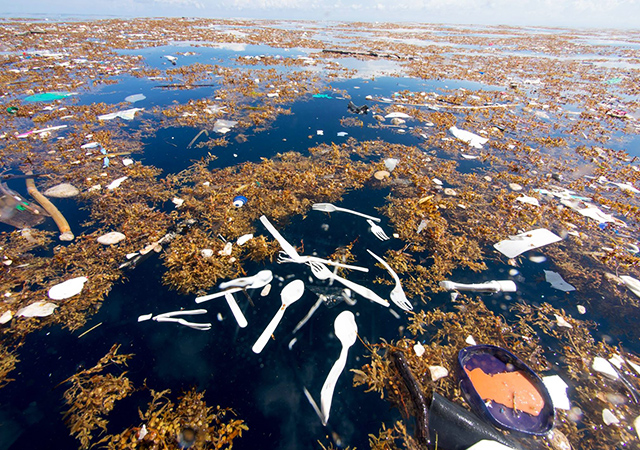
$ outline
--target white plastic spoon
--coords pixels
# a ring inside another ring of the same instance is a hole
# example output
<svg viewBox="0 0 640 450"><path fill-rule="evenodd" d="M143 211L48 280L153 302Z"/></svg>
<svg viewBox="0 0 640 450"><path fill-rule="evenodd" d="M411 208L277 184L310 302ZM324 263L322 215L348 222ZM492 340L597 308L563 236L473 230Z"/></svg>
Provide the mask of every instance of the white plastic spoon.
<svg viewBox="0 0 640 450"><path fill-rule="evenodd" d="M334 324L334 331L337 338L341 341L342 349L339 357L331 369L326 379L321 391L321 408L323 416L323 424L326 425L328 421L332 400L334 390L338 379L345 367L349 348L354 344L357 338L357 326L354 314L350 311L344 311L336 317Z"/></svg>
<svg viewBox="0 0 640 450"><path fill-rule="evenodd" d="M301 280L294 280L284 287L281 292L281 297L282 305L266 328L252 347L252 351L257 354L259 354L263 350L282 318L287 307L295 302L302 297L305 289L304 282Z"/></svg>
<svg viewBox="0 0 640 450"><path fill-rule="evenodd" d="M264 287L272 281L273 275L270 270L263 270L251 277L243 278L243 286L239 287L232 287L223 291L198 297L195 300L196 303L200 303L220 297L222 297L229 293L230 294L241 291L244 289L255 289ZM246 280L251 280L251 282L246 282Z"/></svg>

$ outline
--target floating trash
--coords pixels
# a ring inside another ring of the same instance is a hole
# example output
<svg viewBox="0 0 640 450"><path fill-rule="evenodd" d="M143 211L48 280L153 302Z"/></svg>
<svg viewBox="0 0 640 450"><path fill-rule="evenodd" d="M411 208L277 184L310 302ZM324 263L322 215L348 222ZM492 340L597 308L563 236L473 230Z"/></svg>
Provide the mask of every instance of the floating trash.
<svg viewBox="0 0 640 450"><path fill-rule="evenodd" d="M48 189L44 191L44 195L48 197L59 198L68 198L76 196L80 193L79 189L71 184L67 183L62 183Z"/></svg>
<svg viewBox="0 0 640 450"><path fill-rule="evenodd" d="M63 300L74 296L80 293L83 289L84 285L89 278L82 276L67 280L54 286L49 289L48 294L49 298L56 300Z"/></svg>
<svg viewBox="0 0 640 450"><path fill-rule="evenodd" d="M123 176L113 181L108 185L105 187L109 190L112 190L118 188L127 178L128 180L128 176Z"/></svg>
<svg viewBox="0 0 640 450"><path fill-rule="evenodd" d="M463 130L459 129L455 126L449 128L449 131L458 139L477 149L482 149L484 144L488 142L488 138L484 138L468 131Z"/></svg>
<svg viewBox="0 0 640 450"><path fill-rule="evenodd" d="M561 276L561 275L556 272L552 271L544 270L545 276L545 280L555 289L567 292L575 291L576 289L575 287L565 281Z"/></svg>
<svg viewBox="0 0 640 450"><path fill-rule="evenodd" d="M513 258L527 251L557 242L561 241L563 239L546 229L537 229L528 232L522 233L518 235L510 237L508 240L504 240L494 244L494 248L509 258Z"/></svg>
<svg viewBox="0 0 640 450"><path fill-rule="evenodd" d="M13 317L13 315L12 311L8 310L1 315L0 316L0 324L5 324L9 322Z"/></svg>
<svg viewBox="0 0 640 450"><path fill-rule="evenodd" d="M384 161L385 166L388 171L391 172L395 169L399 161L398 159L394 158L386 158Z"/></svg>
<svg viewBox="0 0 640 450"><path fill-rule="evenodd" d="M103 235L97 238L97 242L106 245L111 245L116 244L124 240L127 237L123 233L114 231L115 232L110 232Z"/></svg>
<svg viewBox="0 0 640 450"><path fill-rule="evenodd" d="M125 97L125 101L132 103L134 103L146 99L146 97L145 95L140 93L141 94L135 94Z"/></svg>
<svg viewBox="0 0 640 450"><path fill-rule="evenodd" d="M143 111L143 108L132 108L130 109L124 110L112 113L101 115L98 116L98 119L104 121L111 120L116 118L120 118L124 120L132 120L135 118L135 114L139 111Z"/></svg>
<svg viewBox="0 0 640 450"><path fill-rule="evenodd" d="M16 317L45 317L51 315L58 306L50 302L42 301L38 301L31 304L26 307L19 309L16 313Z"/></svg>
<svg viewBox="0 0 640 450"><path fill-rule="evenodd" d="M431 381L436 381L449 375L449 372L445 367L441 366L429 366L429 370L431 377Z"/></svg>
<svg viewBox="0 0 640 450"><path fill-rule="evenodd" d="M571 409L570 402L567 393L568 386L560 376L556 375L547 376L541 378L550 395L554 408L558 409L569 410Z"/></svg>
<svg viewBox="0 0 640 450"><path fill-rule="evenodd" d="M239 246L241 246L248 242L249 240L253 239L254 235L252 234L246 234L237 238L236 243Z"/></svg>
<svg viewBox="0 0 640 450"><path fill-rule="evenodd" d="M200 252L201 256L205 258L209 258L213 256L214 255L214 251L211 249L202 249Z"/></svg>
<svg viewBox="0 0 640 450"><path fill-rule="evenodd" d="M380 170L382 171L376 171L373 176L376 180L381 181L390 176L390 172L385 170Z"/></svg>
<svg viewBox="0 0 640 450"><path fill-rule="evenodd" d="M612 379L616 380L620 377L618 373L609 361L601 357L595 357L592 364L592 369L598 372L603 374Z"/></svg>
<svg viewBox="0 0 640 450"><path fill-rule="evenodd" d="M218 119L215 123L213 129L214 132L221 134L225 134L229 132L238 123L237 121L229 120Z"/></svg>
<svg viewBox="0 0 640 450"><path fill-rule="evenodd" d="M28 96L24 98L25 101L30 102L46 102L63 99L73 95L77 95L77 93L53 92L47 92L43 93L40 93Z"/></svg>
<svg viewBox="0 0 640 450"><path fill-rule="evenodd" d="M233 201L233 205L237 208L239 208L245 205L248 201L247 197L241 195L239 196L234 197Z"/></svg>
<svg viewBox="0 0 640 450"><path fill-rule="evenodd" d="M607 426L612 425L619 424L620 420L613 414L611 410L610 410L606 408L602 410L602 419L603 421Z"/></svg>

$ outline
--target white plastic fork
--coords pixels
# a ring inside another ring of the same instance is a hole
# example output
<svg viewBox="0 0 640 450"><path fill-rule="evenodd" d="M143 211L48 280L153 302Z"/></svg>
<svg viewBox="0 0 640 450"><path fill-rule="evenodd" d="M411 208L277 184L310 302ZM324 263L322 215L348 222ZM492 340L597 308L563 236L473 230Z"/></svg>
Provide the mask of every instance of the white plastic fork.
<svg viewBox="0 0 640 450"><path fill-rule="evenodd" d="M378 222L381 220L375 217L344 208L338 207L330 203L316 203L311 206L313 210L321 211L330 213L338 211L352 214L372 220Z"/></svg>
<svg viewBox="0 0 640 450"><path fill-rule="evenodd" d="M363 297L388 308L390 303L386 300L380 297L374 292L367 288L354 282L350 281L335 274L323 264L317 262L309 261L307 263L310 267L315 277L321 280L324 280L332 278Z"/></svg>
<svg viewBox="0 0 640 450"><path fill-rule="evenodd" d="M312 256L301 256L299 260L295 260L287 256L285 252L280 252L277 261L279 263L305 263L310 261L323 263L329 265L355 270L363 272L369 272L369 268L335 262L335 261L328 260Z"/></svg>
<svg viewBox="0 0 640 450"><path fill-rule="evenodd" d="M383 241L391 239L386 234L382 228L369 219L367 219L367 221L371 227L371 231L378 239Z"/></svg>
<svg viewBox="0 0 640 450"><path fill-rule="evenodd" d="M395 288L391 291L390 296L391 301L397 306L403 310L408 311L414 310L412 305L407 298L404 292L399 278L395 272L386 261L368 249L367 250L370 254L384 266L393 278L395 282Z"/></svg>

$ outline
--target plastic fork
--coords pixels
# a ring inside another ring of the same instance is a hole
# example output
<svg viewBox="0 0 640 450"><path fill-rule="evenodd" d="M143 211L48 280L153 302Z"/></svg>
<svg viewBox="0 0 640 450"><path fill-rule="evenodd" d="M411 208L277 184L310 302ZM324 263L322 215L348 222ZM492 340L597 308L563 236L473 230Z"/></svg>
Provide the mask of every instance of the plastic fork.
<svg viewBox="0 0 640 450"><path fill-rule="evenodd" d="M380 240L385 241L385 240L389 240L390 238L379 225L375 224L374 222L369 219L366 220L369 224L371 228L371 232Z"/></svg>
<svg viewBox="0 0 640 450"><path fill-rule="evenodd" d="M350 269L359 271L364 272L369 272L369 268L340 263L312 256L301 256L299 260L295 260L287 256L285 252L280 252L277 261L279 263L305 263L310 261L323 263L329 265Z"/></svg>
<svg viewBox="0 0 640 450"><path fill-rule="evenodd" d="M338 207L330 203L316 203L311 206L313 210L321 211L329 213L338 211L340 212L344 212L352 214L369 219L378 222L381 220L378 218L374 217L355 211L344 208Z"/></svg>
<svg viewBox="0 0 640 450"><path fill-rule="evenodd" d="M315 277L321 280L333 279L339 282L348 288L365 298L382 305L382 306L389 307L389 302L379 296L369 289L363 286L336 275L323 264L318 262L308 261L307 263L310 267Z"/></svg>
<svg viewBox="0 0 640 450"><path fill-rule="evenodd" d="M370 255L371 255L383 265L393 278L395 282L395 288L391 291L390 296L391 301L397 306L403 310L410 311L414 308L407 298L404 292L399 278L395 272L386 261L368 249L367 250Z"/></svg>

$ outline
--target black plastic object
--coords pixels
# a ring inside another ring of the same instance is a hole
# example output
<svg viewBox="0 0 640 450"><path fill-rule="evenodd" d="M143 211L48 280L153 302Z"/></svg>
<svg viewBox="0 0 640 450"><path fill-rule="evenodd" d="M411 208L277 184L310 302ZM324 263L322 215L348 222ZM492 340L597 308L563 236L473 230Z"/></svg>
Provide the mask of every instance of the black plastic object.
<svg viewBox="0 0 640 450"><path fill-rule="evenodd" d="M505 349L490 345L478 345L464 348L458 354L460 386L466 400L477 413L484 417L496 426L508 430L536 436L544 435L550 431L554 422L554 408L549 394L541 379L521 360ZM485 402L477 392L467 374L465 368L470 371L477 368L481 368L483 372L489 375L508 372L519 371L530 381L540 394L544 402L543 408L537 416L491 401Z"/></svg>
<svg viewBox="0 0 640 450"><path fill-rule="evenodd" d="M492 440L517 450L521 450L522 447L493 426L476 415L457 404L434 392L429 411L429 427L432 444L437 443L439 449L450 450L465 450L481 440Z"/></svg>
<svg viewBox="0 0 640 450"><path fill-rule="evenodd" d="M350 101L347 107L350 112L357 114L367 114L369 109L367 105L360 106L356 106L352 101Z"/></svg>

